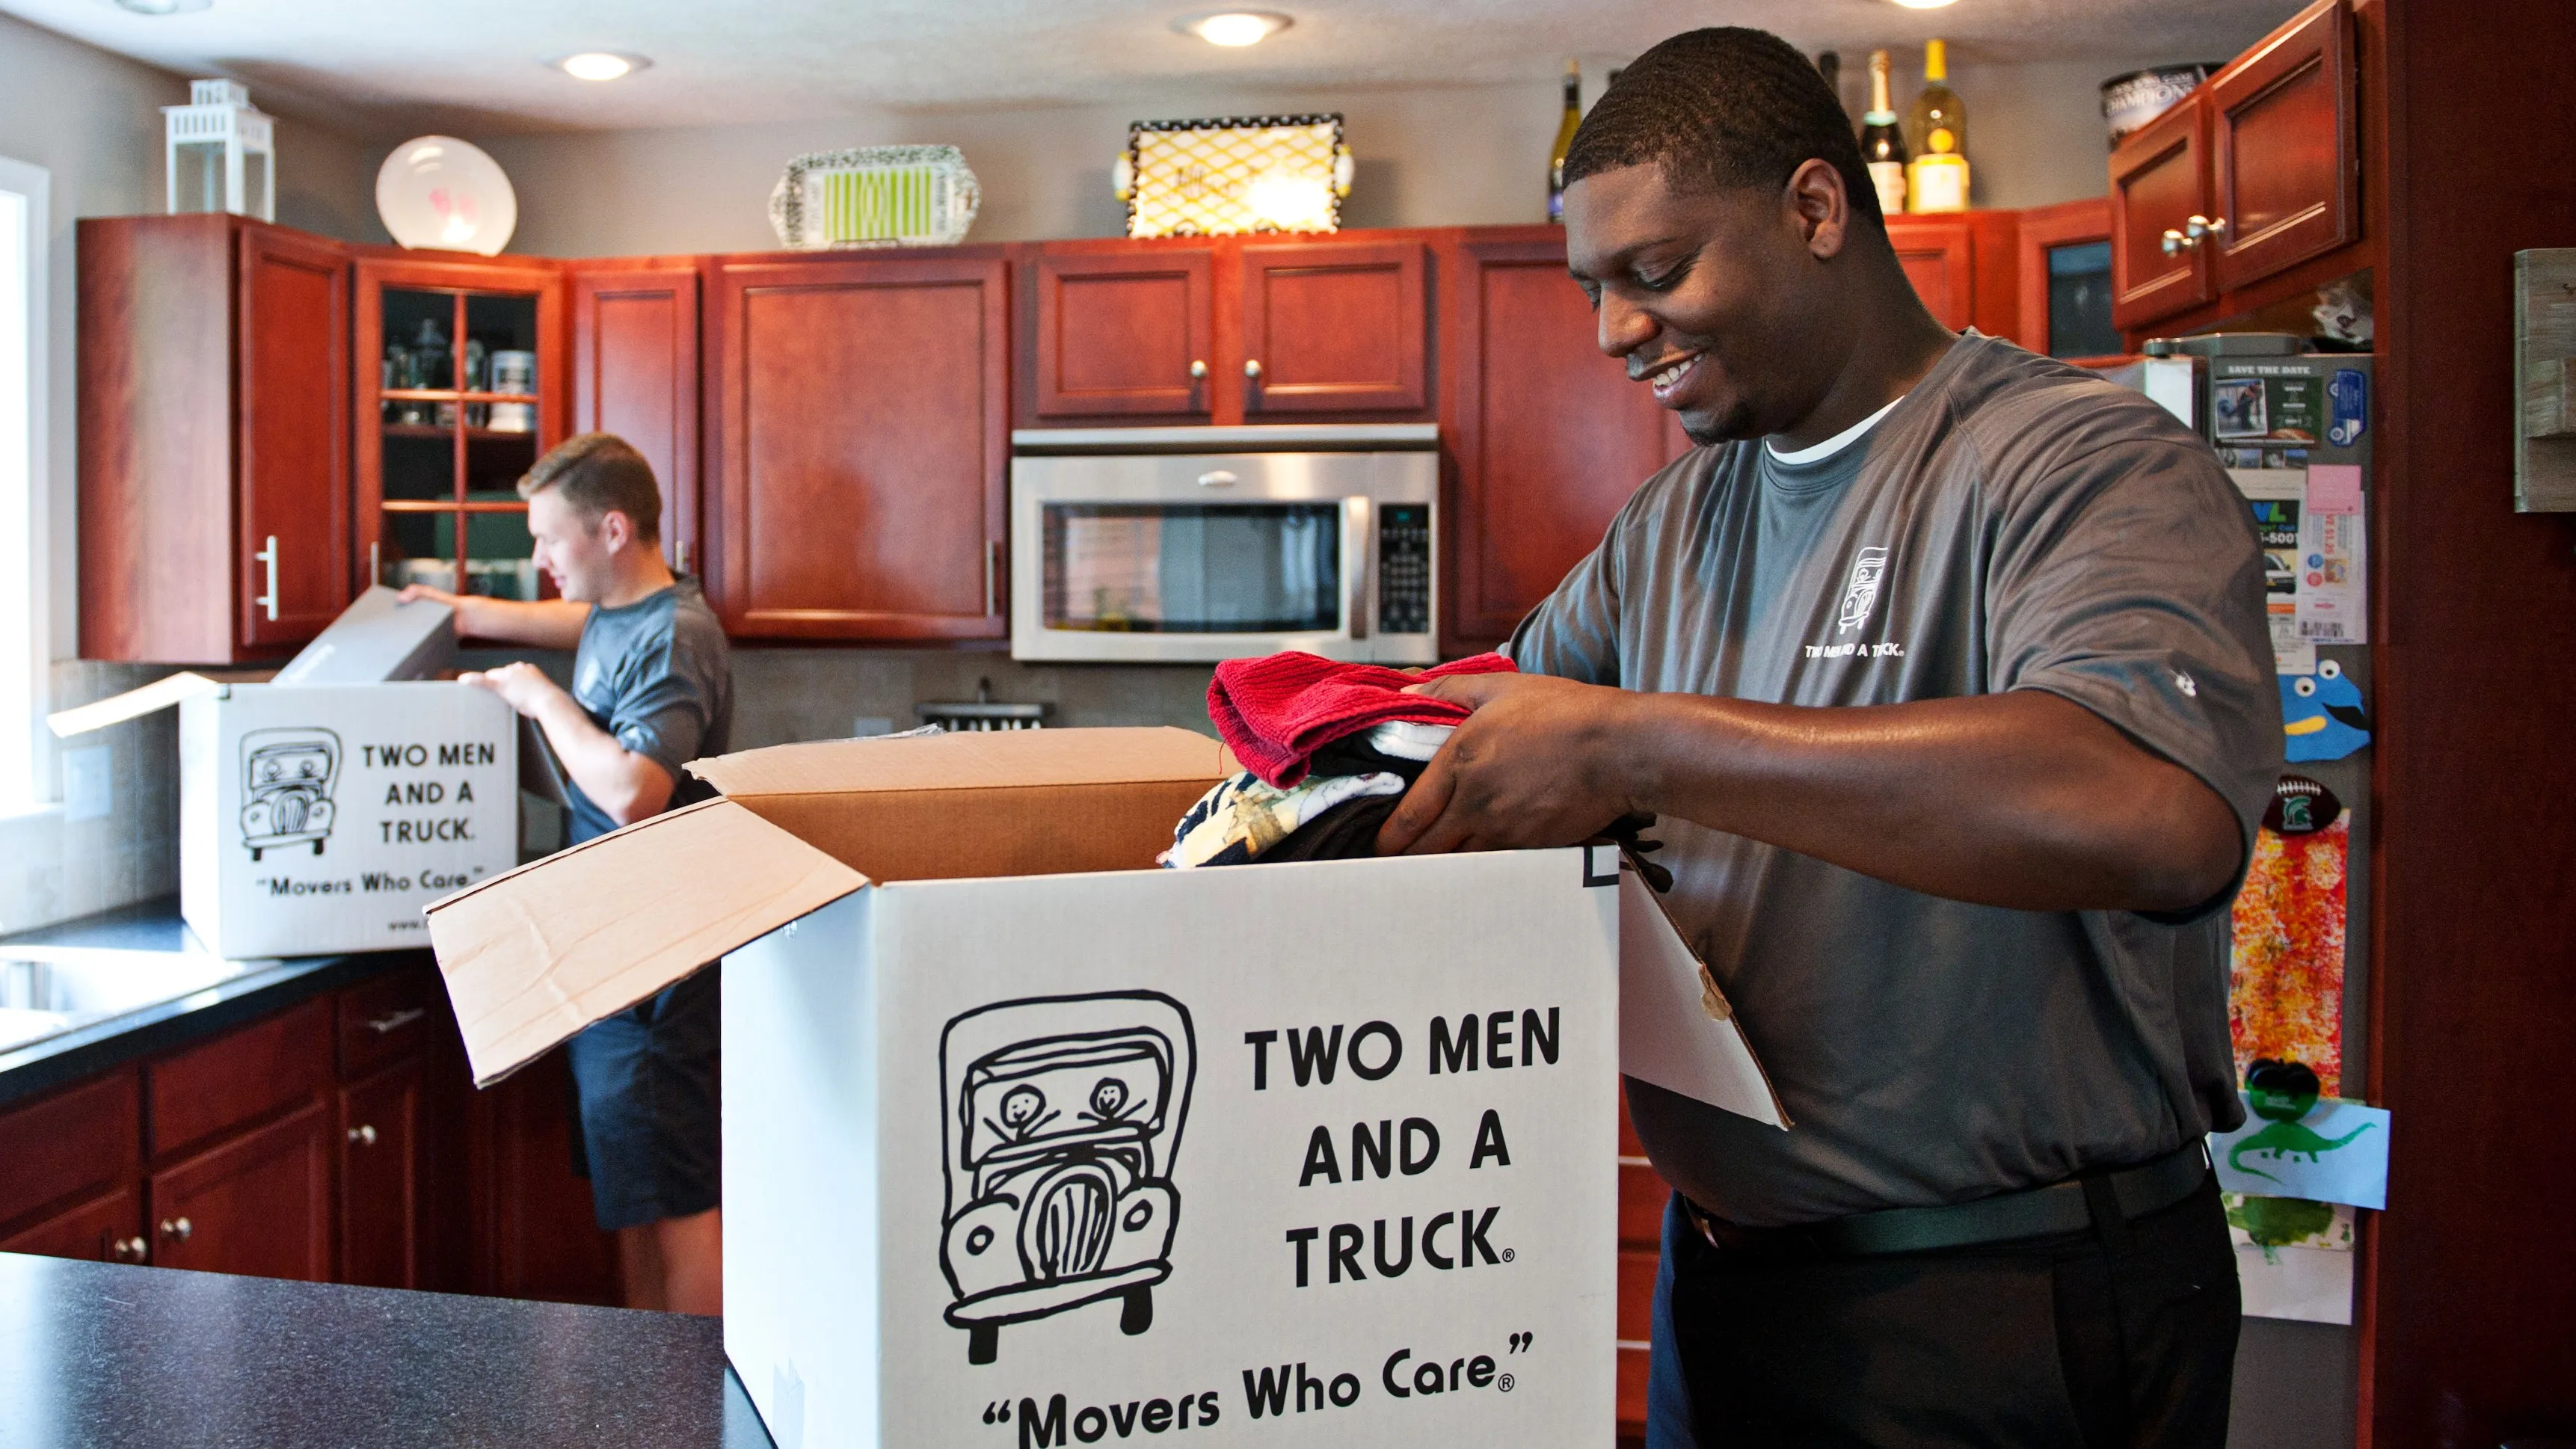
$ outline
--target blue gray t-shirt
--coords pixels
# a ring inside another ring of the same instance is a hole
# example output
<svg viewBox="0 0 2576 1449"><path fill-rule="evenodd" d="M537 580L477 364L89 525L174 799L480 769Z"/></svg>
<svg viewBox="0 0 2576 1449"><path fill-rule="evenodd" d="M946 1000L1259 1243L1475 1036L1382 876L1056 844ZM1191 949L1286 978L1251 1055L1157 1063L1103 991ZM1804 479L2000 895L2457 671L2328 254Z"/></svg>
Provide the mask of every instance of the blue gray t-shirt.
<svg viewBox="0 0 2576 1449"><path fill-rule="evenodd" d="M592 720L628 750L649 757L668 771L676 785L668 809L713 796L713 789L685 773L684 765L694 759L722 754L729 748L731 685L728 643L696 580L683 574L671 585L635 603L617 608L594 607L586 621L575 658L573 694ZM618 824L567 779L572 844L614 831Z"/></svg>
<svg viewBox="0 0 2576 1449"><path fill-rule="evenodd" d="M1523 670L1645 691L1675 691L1806 706L1865 706L2038 688L2074 701L2204 780L2234 808L2248 845L2280 768L2283 740L2264 610L2264 571L2248 512L2208 447L2144 397L1995 339L1966 336L1866 435L1829 459L1785 464L1755 442L1693 450L1642 486L1598 547L1520 627L1508 650ZM1795 1125L1786 1133L1634 1081L1629 1096L1638 1133L1665 1178L1711 1211L1749 1226L1813 1221L1877 1209L1963 1201L2147 1160L2240 1119L2228 1025L2228 914L2220 901L2182 920L2121 911L2025 912L1934 897L1776 847L1667 817L1659 860L1676 874L1667 909L1727 995ZM2127 803L2104 794L2080 807L2116 815Z"/></svg>

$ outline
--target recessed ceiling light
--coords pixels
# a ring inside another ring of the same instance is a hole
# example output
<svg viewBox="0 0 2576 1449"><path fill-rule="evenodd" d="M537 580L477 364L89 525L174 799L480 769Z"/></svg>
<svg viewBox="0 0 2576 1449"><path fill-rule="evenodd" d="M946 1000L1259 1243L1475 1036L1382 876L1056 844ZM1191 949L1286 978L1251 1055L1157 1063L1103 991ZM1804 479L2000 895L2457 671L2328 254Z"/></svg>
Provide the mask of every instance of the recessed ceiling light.
<svg viewBox="0 0 2576 1449"><path fill-rule="evenodd" d="M119 7L138 14L154 16L200 11L210 8L211 0L113 0Z"/></svg>
<svg viewBox="0 0 2576 1449"><path fill-rule="evenodd" d="M1243 47L1253 45L1292 25L1293 18L1283 13L1256 11L1230 11L1186 17L1174 22L1174 28L1183 33L1195 35L1212 44L1228 47Z"/></svg>
<svg viewBox="0 0 2576 1449"><path fill-rule="evenodd" d="M607 81L617 79L650 66L651 62L642 56L607 52L584 52L565 57L555 63L557 67L575 78L590 81Z"/></svg>
<svg viewBox="0 0 2576 1449"><path fill-rule="evenodd" d="M1941 8L1953 3L1955 0L1894 0L1897 4L1906 8L1919 9L1928 9Z"/></svg>

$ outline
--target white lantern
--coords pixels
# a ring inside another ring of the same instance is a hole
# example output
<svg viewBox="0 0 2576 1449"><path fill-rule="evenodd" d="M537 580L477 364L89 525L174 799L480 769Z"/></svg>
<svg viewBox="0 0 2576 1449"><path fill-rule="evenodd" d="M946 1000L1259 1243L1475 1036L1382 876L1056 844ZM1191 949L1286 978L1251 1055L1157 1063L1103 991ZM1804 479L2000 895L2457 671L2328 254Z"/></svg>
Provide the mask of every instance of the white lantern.
<svg viewBox="0 0 2576 1449"><path fill-rule="evenodd" d="M223 211L273 222L275 211L274 163L271 118L251 106L247 88L230 80L193 80L190 105L164 107L167 208L170 213Z"/></svg>

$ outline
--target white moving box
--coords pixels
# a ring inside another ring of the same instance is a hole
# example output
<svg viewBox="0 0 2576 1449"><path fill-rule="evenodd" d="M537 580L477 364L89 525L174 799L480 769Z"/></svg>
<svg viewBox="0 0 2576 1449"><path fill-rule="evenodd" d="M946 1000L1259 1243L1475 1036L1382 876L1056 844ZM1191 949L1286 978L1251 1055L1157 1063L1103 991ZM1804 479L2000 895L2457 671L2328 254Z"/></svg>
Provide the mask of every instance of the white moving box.
<svg viewBox="0 0 2576 1449"><path fill-rule="evenodd" d="M492 1082L580 1028L723 956L726 1351L781 1446L1057 1446L1179 1435L1194 1444L1607 1446L1614 1428L1615 1187L1622 870L1609 847L1176 871L1150 867L1181 812L1232 765L1212 741L1178 730L1055 730L785 746L692 765L726 796L633 826L438 903L429 921L478 1082Z"/></svg>
<svg viewBox="0 0 2576 1449"><path fill-rule="evenodd" d="M513 712L494 695L470 685L438 682L234 684L181 672L138 690L52 716L55 733L68 736L176 705L180 711L181 912L191 931L215 955L235 959L414 948L427 944L423 907L468 885L510 870L518 860L518 733ZM278 676L319 681L346 677L351 670L422 667L441 658L449 611L439 604L391 605L391 590L373 589Z"/></svg>

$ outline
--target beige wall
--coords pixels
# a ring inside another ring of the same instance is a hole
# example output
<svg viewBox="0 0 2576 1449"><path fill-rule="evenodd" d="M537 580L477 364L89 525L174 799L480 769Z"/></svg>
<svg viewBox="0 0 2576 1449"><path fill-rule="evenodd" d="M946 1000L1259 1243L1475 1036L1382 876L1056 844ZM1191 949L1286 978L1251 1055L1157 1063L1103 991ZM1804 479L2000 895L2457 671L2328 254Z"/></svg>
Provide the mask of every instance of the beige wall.
<svg viewBox="0 0 2576 1449"><path fill-rule="evenodd" d="M41 578L33 580L54 661L42 707L65 708L144 682L161 670L72 662L76 646L76 314L75 223L79 217L158 211L164 203L160 106L187 100L186 80L0 15L0 154L49 172L46 454L38 498ZM18 930L176 890L175 727L166 715L117 727L79 742L112 749L113 813L107 819L68 824L57 808L0 820L0 931ZM280 222L349 239L382 239L372 216L372 171L378 154L365 144L283 120L277 128ZM58 760L39 739L40 797L60 798Z"/></svg>
<svg viewBox="0 0 2576 1449"><path fill-rule="evenodd" d="M1262 92L1176 89L1148 92L1116 105L873 113L805 122L610 132L474 136L509 172L518 195L521 222L511 249L544 255L579 256L765 249L776 244L766 219L766 197L789 158L803 151L868 144L949 143L962 146L983 187L984 203L971 239L997 241L1116 235L1123 213L1109 192L1108 172L1132 119L1317 111L1342 112L1359 171L1343 220L1354 227L1491 224L1543 220L1545 159L1557 122L1557 86L1541 83L1440 89ZM2017 208L2101 193L2106 150L2098 107L2098 82L2142 62L2107 61L2018 66L1955 65L1952 82L1970 106L1978 205ZM1855 114L1861 101L1860 57L1847 62L1844 95ZM1899 58L1900 92L1919 88L1919 56Z"/></svg>

